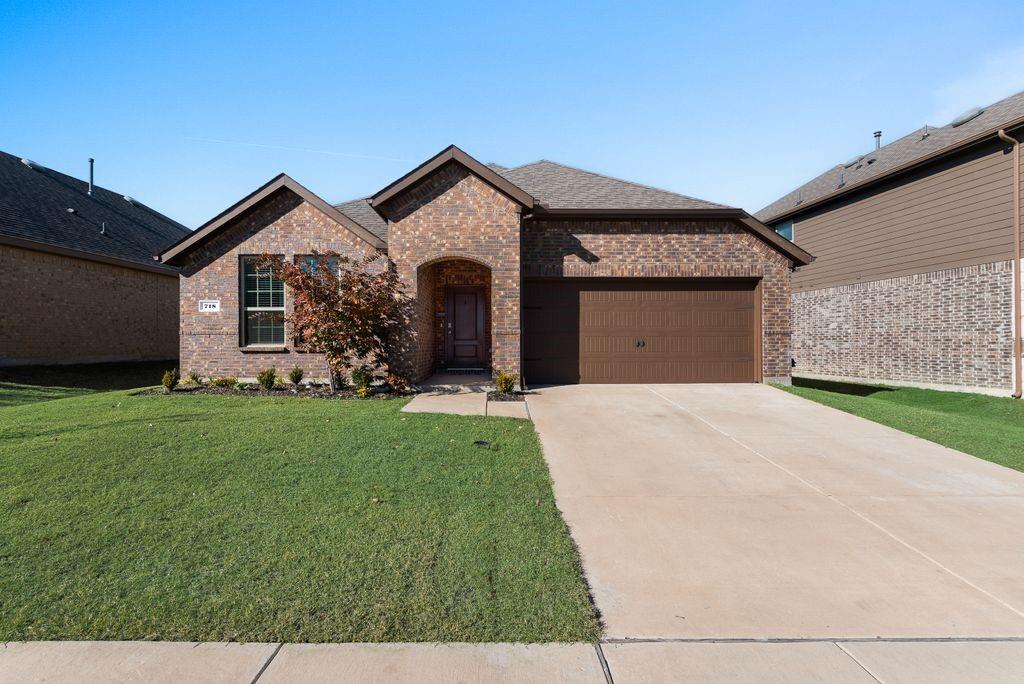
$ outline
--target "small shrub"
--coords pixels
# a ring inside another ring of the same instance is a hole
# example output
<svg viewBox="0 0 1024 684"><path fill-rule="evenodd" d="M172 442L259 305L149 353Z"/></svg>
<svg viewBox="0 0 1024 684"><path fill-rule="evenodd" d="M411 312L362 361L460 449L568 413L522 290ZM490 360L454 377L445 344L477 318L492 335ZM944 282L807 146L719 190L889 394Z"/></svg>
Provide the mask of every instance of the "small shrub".
<svg viewBox="0 0 1024 684"><path fill-rule="evenodd" d="M410 385L408 377L402 374L396 373L389 373L387 376L387 383L392 391L401 393L407 391Z"/></svg>
<svg viewBox="0 0 1024 684"><path fill-rule="evenodd" d="M358 390L369 387L372 383L373 377L372 369L366 365L362 365L354 368L351 374L352 382Z"/></svg>
<svg viewBox="0 0 1024 684"><path fill-rule="evenodd" d="M296 386L300 385L304 375L304 370L300 366L296 365L291 370L289 373L289 379L292 384Z"/></svg>
<svg viewBox="0 0 1024 684"><path fill-rule="evenodd" d="M162 384L166 392L171 392L178 384L180 380L180 372L178 368L176 368L164 372L162 379Z"/></svg>
<svg viewBox="0 0 1024 684"><path fill-rule="evenodd" d="M219 388L229 388L227 389L235 388L238 384L237 378L234 376L229 376L225 377L215 377L211 378L210 383L211 386Z"/></svg>
<svg viewBox="0 0 1024 684"><path fill-rule="evenodd" d="M497 391L503 394L509 394L515 391L518 378L516 374L508 373L500 370L495 379L495 383Z"/></svg>
<svg viewBox="0 0 1024 684"><path fill-rule="evenodd" d="M264 389L268 391L272 389L274 385L276 377L276 368L272 366L272 367L262 370L257 374L256 379L257 383Z"/></svg>
<svg viewBox="0 0 1024 684"><path fill-rule="evenodd" d="M193 386L199 386L203 383L200 376L196 371L191 371L188 376L188 383Z"/></svg>
<svg viewBox="0 0 1024 684"><path fill-rule="evenodd" d="M368 398L371 394L371 388L367 385L362 385L357 388L356 392L359 397L364 399Z"/></svg>

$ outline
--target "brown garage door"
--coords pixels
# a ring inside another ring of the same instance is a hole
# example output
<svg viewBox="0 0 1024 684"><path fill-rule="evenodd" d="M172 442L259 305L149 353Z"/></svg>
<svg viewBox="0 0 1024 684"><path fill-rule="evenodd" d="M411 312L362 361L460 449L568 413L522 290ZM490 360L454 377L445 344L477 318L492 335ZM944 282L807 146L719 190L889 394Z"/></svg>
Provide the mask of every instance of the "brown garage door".
<svg viewBox="0 0 1024 684"><path fill-rule="evenodd" d="M537 280L524 283L523 326L524 380L530 384L561 383L756 382L758 324L754 281L710 280L668 281L648 280Z"/></svg>

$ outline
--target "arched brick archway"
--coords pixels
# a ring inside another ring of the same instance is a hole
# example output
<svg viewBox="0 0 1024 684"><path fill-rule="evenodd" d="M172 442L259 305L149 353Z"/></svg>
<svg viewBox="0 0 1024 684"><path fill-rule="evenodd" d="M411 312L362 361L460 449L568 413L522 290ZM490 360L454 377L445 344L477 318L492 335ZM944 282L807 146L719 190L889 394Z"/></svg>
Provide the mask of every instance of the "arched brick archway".
<svg viewBox="0 0 1024 684"><path fill-rule="evenodd" d="M416 330L417 346L414 362L414 376L418 381L440 370L456 369L489 371L492 366L494 341L492 331L492 269L481 260L447 254L439 257L426 259L416 267Z"/></svg>

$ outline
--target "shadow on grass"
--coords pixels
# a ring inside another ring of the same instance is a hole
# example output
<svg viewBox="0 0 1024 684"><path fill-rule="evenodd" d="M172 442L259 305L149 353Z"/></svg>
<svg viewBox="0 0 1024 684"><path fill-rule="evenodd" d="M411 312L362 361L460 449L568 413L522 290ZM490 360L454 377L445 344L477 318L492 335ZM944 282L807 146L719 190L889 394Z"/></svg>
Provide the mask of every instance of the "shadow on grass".
<svg viewBox="0 0 1024 684"><path fill-rule="evenodd" d="M0 368L0 381L29 386L71 388L96 391L130 389L160 384L163 372L177 366L177 359L162 361L84 364L76 365L59 365L17 366Z"/></svg>
<svg viewBox="0 0 1024 684"><path fill-rule="evenodd" d="M883 386L860 384L826 380L794 377L792 381L793 386L855 396L865 397L884 392L894 392L895 388Z"/></svg>

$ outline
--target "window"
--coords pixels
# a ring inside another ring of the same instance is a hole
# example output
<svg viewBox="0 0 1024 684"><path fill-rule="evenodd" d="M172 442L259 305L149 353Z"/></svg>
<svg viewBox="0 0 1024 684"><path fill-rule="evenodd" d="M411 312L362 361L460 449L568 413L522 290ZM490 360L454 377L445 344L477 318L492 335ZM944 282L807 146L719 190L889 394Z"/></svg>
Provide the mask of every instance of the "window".
<svg viewBox="0 0 1024 684"><path fill-rule="evenodd" d="M243 260L243 346L268 345L282 346L284 342L284 283L273 275L270 268L256 268L256 258L248 257Z"/></svg>
<svg viewBox="0 0 1024 684"><path fill-rule="evenodd" d="M319 267L319 261L317 257L312 255L305 255L300 257L296 257L296 260L300 262L302 268L313 275L316 275ZM336 276L340 274L340 262L337 256L330 256L327 260L330 268Z"/></svg>
<svg viewBox="0 0 1024 684"><path fill-rule="evenodd" d="M788 240L793 241L794 234L792 221L786 221L775 226L775 231L780 235Z"/></svg>

